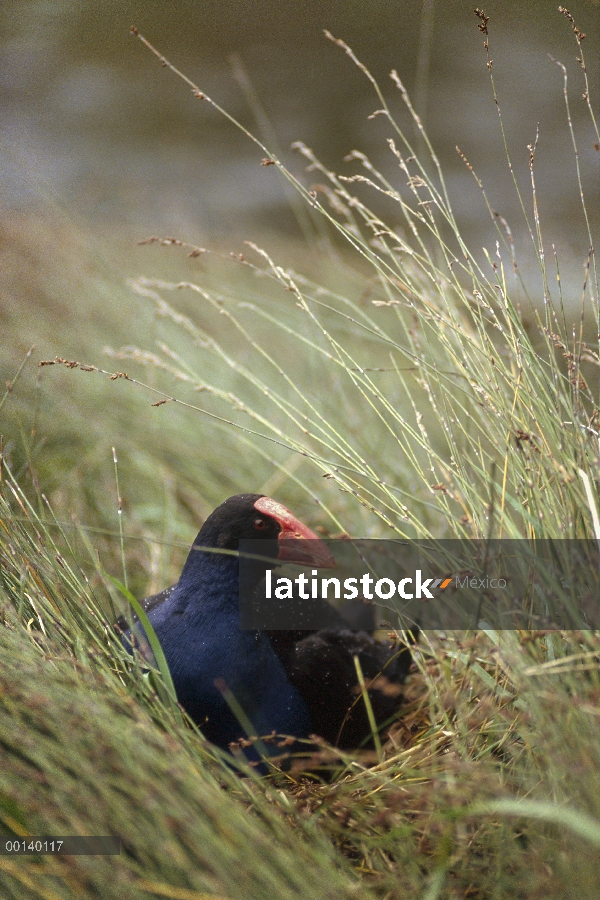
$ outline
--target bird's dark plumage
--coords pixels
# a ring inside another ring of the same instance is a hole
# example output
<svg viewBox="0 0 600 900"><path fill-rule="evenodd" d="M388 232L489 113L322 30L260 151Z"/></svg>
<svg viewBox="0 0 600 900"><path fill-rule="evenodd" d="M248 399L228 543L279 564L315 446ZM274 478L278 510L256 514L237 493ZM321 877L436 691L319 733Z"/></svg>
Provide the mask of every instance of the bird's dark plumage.
<svg viewBox="0 0 600 900"><path fill-rule="evenodd" d="M273 567L281 560L292 560L316 566L336 565L325 545L281 504L255 493L231 496L209 516L196 539L176 585L142 602L166 656L180 703L210 741L223 748L245 735L218 686L223 680L260 736L276 732L303 738L314 732L342 748L356 747L371 734L363 701L356 691L357 678L353 655L357 655L366 680L384 674L380 685L402 683L412 660L407 647L395 651L364 632L350 632L341 615L337 626L321 632L277 631L248 631L239 629L239 557L198 549L237 550L241 539L261 538L261 553L273 558ZM378 690L376 685L369 691L377 723L390 719L399 706L398 691ZM258 587L270 563L258 561L250 574Z"/></svg>
<svg viewBox="0 0 600 900"><path fill-rule="evenodd" d="M278 556L278 542L282 535L286 537L286 547L295 533L305 538L317 538L280 505L253 493L231 497L215 510L203 525L189 554L178 582L148 614L166 657L179 701L210 741L224 748L245 734L218 685L224 681L259 735L274 731L306 737L311 727L309 712L297 689L291 684L267 636L260 632L244 631L239 628L239 561L237 556L199 549L237 550L241 539L260 537L271 550L274 562ZM269 564L256 561L251 574L258 584Z"/></svg>
<svg viewBox="0 0 600 900"><path fill-rule="evenodd" d="M358 680L354 657L358 658L365 681L369 686L368 692L375 719L379 727L385 724L397 713L401 699L401 684L408 673L412 660L409 648L404 645L397 647L376 640L365 632L355 632L344 629L327 629L312 634L295 643L285 659L284 668L289 681L299 692L309 709L313 731L331 744L346 749L357 748L370 738L371 730L364 701L358 688Z"/></svg>

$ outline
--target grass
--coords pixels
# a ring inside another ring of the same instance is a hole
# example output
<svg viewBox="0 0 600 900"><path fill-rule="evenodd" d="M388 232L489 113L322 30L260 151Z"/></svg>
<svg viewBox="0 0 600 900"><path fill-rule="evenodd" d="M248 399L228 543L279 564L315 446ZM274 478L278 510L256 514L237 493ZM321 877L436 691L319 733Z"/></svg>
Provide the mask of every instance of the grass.
<svg viewBox="0 0 600 900"><path fill-rule="evenodd" d="M28 365L2 401L6 429L0 501L0 597L5 627L0 633L0 821L10 834L118 833L125 849L120 857L0 858L0 882L6 898L120 897L231 898L245 897L593 898L599 894L600 794L600 707L599 636L589 632L488 632L423 635L403 714L376 759L322 751L336 775L324 782L289 773L239 778L180 714L159 671L146 671L124 651L113 625L127 587L135 594L164 587L176 575L191 527L225 495L253 486L300 510L314 500L311 525L364 537L585 538L597 535L598 387L598 281L594 252L584 247L585 280L575 328L572 298L562 296L555 257L551 268L537 211L535 145L530 146L530 199L521 198L540 272L532 301L520 279L519 253L507 224L489 207L496 234L483 260L461 238L440 167L397 73L391 76L429 155L419 160L379 86L344 43L329 36L373 82L379 111L388 123L397 178L392 182L356 150L350 155L358 170L343 178L321 163L307 146L296 145L316 183L295 175L257 141L265 161L292 183L310 212L317 277L287 268L256 245L234 259L163 237L186 277L135 279L131 323L115 317L104 362L66 346L60 361L49 353L37 389L22 388ZM64 431L43 414L52 392L72 388L76 377L94 415L80 408ZM127 435L114 464L101 456L108 432ZM590 248L595 225L579 183ZM216 104L184 78L202 103ZM581 60L583 39L570 21ZM488 51L488 19L479 18Z"/></svg>

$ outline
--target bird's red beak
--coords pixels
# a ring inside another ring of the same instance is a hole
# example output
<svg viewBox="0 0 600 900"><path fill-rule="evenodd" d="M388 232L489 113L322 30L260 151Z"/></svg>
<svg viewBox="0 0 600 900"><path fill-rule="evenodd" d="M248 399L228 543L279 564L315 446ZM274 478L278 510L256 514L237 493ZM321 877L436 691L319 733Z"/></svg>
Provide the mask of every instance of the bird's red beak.
<svg viewBox="0 0 600 900"><path fill-rule="evenodd" d="M315 533L301 522L283 505L267 497L261 497L253 504L258 511L275 519L282 528L278 536L279 546L278 560L295 562L313 566L317 568L336 568L336 562L326 545Z"/></svg>

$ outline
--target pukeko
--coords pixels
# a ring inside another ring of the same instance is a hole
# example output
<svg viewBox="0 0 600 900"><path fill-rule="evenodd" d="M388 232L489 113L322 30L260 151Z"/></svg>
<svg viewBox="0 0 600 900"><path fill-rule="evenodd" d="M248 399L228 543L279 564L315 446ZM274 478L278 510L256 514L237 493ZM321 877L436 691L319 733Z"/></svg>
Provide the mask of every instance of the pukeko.
<svg viewBox="0 0 600 900"><path fill-rule="evenodd" d="M224 749L244 735L242 727L223 696L223 681L260 736L276 732L304 738L315 732L330 743L345 748L357 747L371 733L363 701L356 691L357 679L354 654L359 658L365 679L378 678L383 690L372 688L369 693L377 722L381 724L395 713L399 704L399 688L411 664L410 650L403 646L399 653L366 633L349 631L346 621L332 609L334 627L319 631L248 631L239 628L239 557L209 550L237 551L241 539L261 538L261 553L274 561L253 561L250 575L258 589L267 569L291 561L317 567L336 566L327 546L283 505L260 494L241 494L229 498L209 515L194 543L177 584L142 602L165 654L180 703L210 741Z"/></svg>

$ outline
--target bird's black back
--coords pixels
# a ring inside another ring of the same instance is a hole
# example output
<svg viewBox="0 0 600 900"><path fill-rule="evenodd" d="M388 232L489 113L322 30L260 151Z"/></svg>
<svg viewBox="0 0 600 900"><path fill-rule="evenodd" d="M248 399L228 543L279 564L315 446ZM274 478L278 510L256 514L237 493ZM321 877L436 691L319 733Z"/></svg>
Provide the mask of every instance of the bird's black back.
<svg viewBox="0 0 600 900"><path fill-rule="evenodd" d="M358 678L354 659L357 655L366 683L377 679L368 692L377 725L381 726L396 715L402 704L401 685L404 681L412 663L411 651L406 645L396 646L378 641L366 633L346 630L327 629L293 640L293 634L281 633L272 645L282 660L288 679L298 690L309 710L314 732L330 743L344 749L370 746L371 729L364 701L358 686Z"/></svg>

